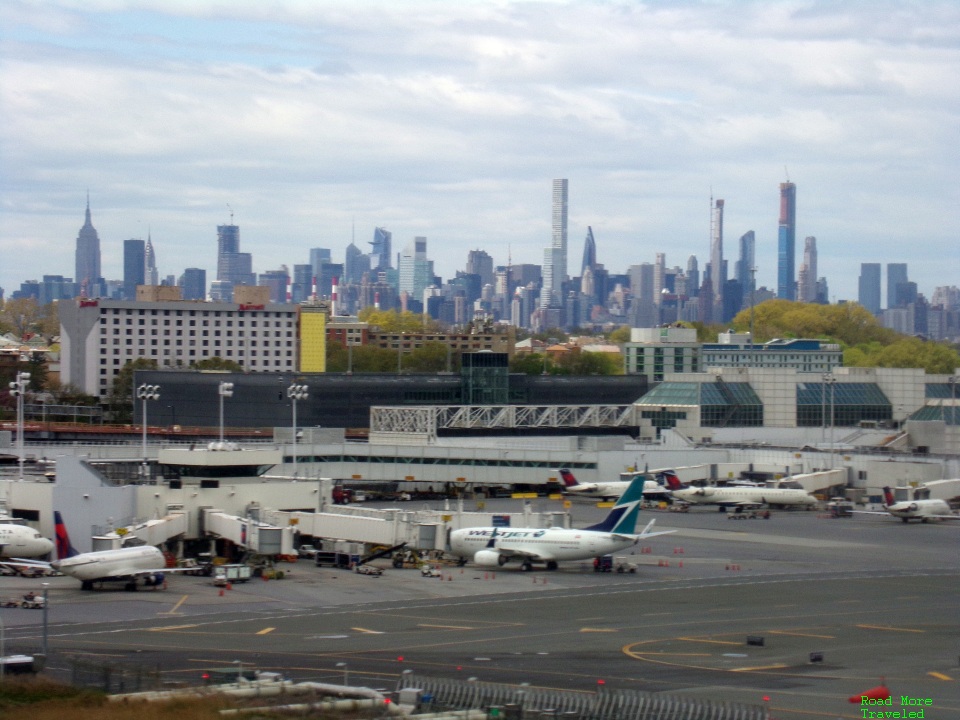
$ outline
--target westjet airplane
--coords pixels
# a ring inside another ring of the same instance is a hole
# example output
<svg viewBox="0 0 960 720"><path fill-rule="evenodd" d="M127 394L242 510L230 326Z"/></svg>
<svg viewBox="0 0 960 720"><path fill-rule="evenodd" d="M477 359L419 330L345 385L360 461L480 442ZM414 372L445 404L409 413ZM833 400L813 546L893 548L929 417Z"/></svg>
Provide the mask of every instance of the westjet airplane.
<svg viewBox="0 0 960 720"><path fill-rule="evenodd" d="M890 487L883 487L885 502L884 511L865 511L853 510L858 514L866 514L889 515L900 518L903 523L907 523L912 519L917 519L924 523L932 519L945 520L960 520L960 515L954 514L946 501L939 499L926 499L896 502Z"/></svg>
<svg viewBox="0 0 960 720"><path fill-rule="evenodd" d="M163 553L156 547L145 545L85 553L79 553L73 548L60 512L55 510L56 546L59 560L49 563L43 563L35 561L17 561L4 563L10 565L41 567L49 567L80 581L82 590L92 590L95 583L112 582L123 582L127 591L135 591L141 579L146 586L157 586L163 583L165 573L182 571L177 568L166 568Z"/></svg>
<svg viewBox="0 0 960 720"><path fill-rule="evenodd" d="M544 528L505 528L485 527L463 528L452 532L450 538L451 552L465 561L470 560L481 566L501 566L512 560L518 560L522 571L531 571L533 562L546 563L546 570L556 570L559 561L590 559L628 548L643 539L675 531L651 532L655 521L651 521L641 533L635 534L644 480L640 475L635 478L603 522L583 529Z"/></svg>
<svg viewBox="0 0 960 720"><path fill-rule="evenodd" d="M568 468L561 468L559 473L564 484L564 492L573 495L610 500L620 497L627 489L635 477L644 477L644 473L631 473L631 480L594 483L580 483ZM662 499L669 500L672 491L667 487L669 474L676 478L672 470L665 470L656 473L657 480L645 479L643 487L643 495L645 499Z"/></svg>

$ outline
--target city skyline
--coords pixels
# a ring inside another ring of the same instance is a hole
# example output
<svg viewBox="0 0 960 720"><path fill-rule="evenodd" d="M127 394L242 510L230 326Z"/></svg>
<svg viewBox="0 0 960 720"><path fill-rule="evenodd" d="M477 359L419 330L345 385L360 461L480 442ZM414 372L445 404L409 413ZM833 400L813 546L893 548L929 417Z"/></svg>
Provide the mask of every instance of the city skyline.
<svg viewBox="0 0 960 720"><path fill-rule="evenodd" d="M710 257L709 195L725 198L724 223L730 238L755 232L756 286L776 287L778 266L777 184L797 184L796 235L817 238L819 274L829 279L830 301L857 298L861 262L910 263L910 279L928 296L935 286L959 284L944 273L960 266L956 237L960 200L953 176L960 154L954 139L960 105L954 79L960 72L960 9L949 3L883 2L882 9L821 3L683 3L668 7L572 3L364 4L278 2L269 11L254 4L169 6L119 3L88 8L12 1L0 7L0 55L5 81L0 88L0 258L0 284L8 293L45 273L72 275L68 260L88 186L103 253L103 277L123 278L122 241L152 236L161 277L195 266L214 276L216 252L209 228L227 224L233 210L258 273L302 262L309 247L344 249L353 239L365 252L374 226L391 230L395 249L427 236L437 273L447 279L464 265L466 248L484 248L498 264L540 263L552 237L550 179L569 179L568 233L578 241L592 227L599 263L616 273L665 253L668 267Z"/></svg>

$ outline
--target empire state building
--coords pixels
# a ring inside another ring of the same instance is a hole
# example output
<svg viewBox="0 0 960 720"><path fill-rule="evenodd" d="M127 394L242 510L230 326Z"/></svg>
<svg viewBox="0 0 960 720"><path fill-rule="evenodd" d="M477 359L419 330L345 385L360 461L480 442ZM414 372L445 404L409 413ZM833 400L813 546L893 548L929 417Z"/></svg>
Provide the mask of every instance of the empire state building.
<svg viewBox="0 0 960 720"><path fill-rule="evenodd" d="M75 280L79 287L81 297L99 297L101 266L100 241L97 231L92 225L89 198L88 194L86 207L85 222L79 232L76 242L75 265L76 269Z"/></svg>

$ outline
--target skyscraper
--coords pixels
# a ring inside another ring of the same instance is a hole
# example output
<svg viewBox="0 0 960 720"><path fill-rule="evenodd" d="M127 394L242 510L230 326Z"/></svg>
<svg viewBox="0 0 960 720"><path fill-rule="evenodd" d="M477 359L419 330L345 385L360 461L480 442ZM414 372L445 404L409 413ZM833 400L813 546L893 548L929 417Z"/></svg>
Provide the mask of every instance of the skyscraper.
<svg viewBox="0 0 960 720"><path fill-rule="evenodd" d="M466 273L479 275L481 279L481 286L485 286L494 282L493 259L485 250L469 250L465 271Z"/></svg>
<svg viewBox="0 0 960 720"><path fill-rule="evenodd" d="M698 261L695 255L691 255L688 259L686 271L688 290L689 297L693 297L699 295L700 281L700 273L698 267Z"/></svg>
<svg viewBox="0 0 960 720"><path fill-rule="evenodd" d="M781 299L796 300L795 245L796 203L796 185L790 182L780 183L780 205L778 243L778 274L777 297Z"/></svg>
<svg viewBox="0 0 960 720"><path fill-rule="evenodd" d="M199 268L186 268L180 279L180 283L183 300L206 300L206 270Z"/></svg>
<svg viewBox="0 0 960 720"><path fill-rule="evenodd" d="M723 297L726 281L723 258L723 221L724 199L717 199L711 209L711 283L714 293L713 309L714 313L713 322L721 322L724 304Z"/></svg>
<svg viewBox="0 0 960 720"><path fill-rule="evenodd" d="M751 230L743 234L739 240L739 258L735 264L735 279L739 281L743 290L745 302L749 303L750 294L755 290L754 268L755 264L755 232Z"/></svg>
<svg viewBox="0 0 960 720"><path fill-rule="evenodd" d="M804 259L800 269L798 285L799 285L799 298L802 302L811 303L817 302L818 297L817 290L817 257L816 238L812 236L805 237L804 254Z"/></svg>
<svg viewBox="0 0 960 720"><path fill-rule="evenodd" d="M568 179L554 179L552 187L552 238L550 247L544 250L543 285L541 289L540 308L547 308L552 304L559 307L562 297L562 287L567 275L567 229L568 207Z"/></svg>
<svg viewBox="0 0 960 720"><path fill-rule="evenodd" d="M217 293L221 292L226 282L231 285L256 285L256 277L252 270L252 256L248 253L240 253L239 227L234 224L217 226L218 238L217 281L221 281L217 286ZM211 295L215 295L211 286Z"/></svg>
<svg viewBox="0 0 960 720"><path fill-rule="evenodd" d="M392 268L391 247L392 233L386 229L378 227L374 232L374 237L370 244L372 245L370 265L372 270L384 270Z"/></svg>
<svg viewBox="0 0 960 720"><path fill-rule="evenodd" d="M155 251L152 244L151 236L148 231L148 239L146 243L144 253L145 267L144 276L146 284L154 286L159 285L159 277L157 268Z"/></svg>
<svg viewBox="0 0 960 720"><path fill-rule="evenodd" d="M359 284L364 273L369 272L371 268L370 260L370 256L365 254L352 242L347 247L345 253L344 273L345 279L342 284Z"/></svg>
<svg viewBox="0 0 960 720"><path fill-rule="evenodd" d="M594 237L591 226L588 226L584 246L581 270L581 276L584 274L587 268L593 269L596 264L596 246Z"/></svg>
<svg viewBox="0 0 960 720"><path fill-rule="evenodd" d="M424 289L431 285L433 278L433 263L427 259L427 237L417 236L406 246L399 259L399 282L398 289L400 293L407 292L410 298L422 303Z"/></svg>
<svg viewBox="0 0 960 720"><path fill-rule="evenodd" d="M99 289L101 274L101 265L100 242L98 234L92 224L89 197L88 192L85 216L85 221L79 232L76 240L75 263L75 281L78 285L81 297L98 297Z"/></svg>
<svg viewBox="0 0 960 720"><path fill-rule="evenodd" d="M862 263L859 279L858 303L875 315L880 314L881 304L881 263Z"/></svg>
<svg viewBox="0 0 960 720"><path fill-rule="evenodd" d="M217 226L218 240L218 251L217 280L230 280L228 274L230 271L231 261L229 256L239 253L240 242L239 237L239 227L234 224Z"/></svg>
<svg viewBox="0 0 960 720"><path fill-rule="evenodd" d="M136 300L136 286L145 284L145 242L141 239L128 239L123 242L124 262L124 277L123 300Z"/></svg>
<svg viewBox="0 0 960 720"><path fill-rule="evenodd" d="M898 285L908 283L907 263L887 263L887 308L895 308L899 306L898 297Z"/></svg>

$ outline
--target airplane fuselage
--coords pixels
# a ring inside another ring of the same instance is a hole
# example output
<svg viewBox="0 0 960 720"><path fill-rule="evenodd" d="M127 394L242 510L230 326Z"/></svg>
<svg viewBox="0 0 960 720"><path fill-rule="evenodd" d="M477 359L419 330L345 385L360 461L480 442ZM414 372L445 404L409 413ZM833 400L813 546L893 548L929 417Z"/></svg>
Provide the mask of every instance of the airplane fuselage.
<svg viewBox="0 0 960 720"><path fill-rule="evenodd" d="M930 519L945 518L943 516L954 517L950 507L946 501L938 499L928 499L924 500L906 501L895 503L886 507L886 511L890 514L901 519L906 522L913 518L925 522Z"/></svg>
<svg viewBox="0 0 960 720"><path fill-rule="evenodd" d="M802 489L750 487L689 487L673 491L673 497L693 504L710 504L724 506L751 505L804 506L813 507L818 500Z"/></svg>
<svg viewBox="0 0 960 720"><path fill-rule="evenodd" d="M32 558L41 557L52 552L54 545L52 541L42 536L39 531L25 525L2 523L0 527L0 558Z"/></svg>
<svg viewBox="0 0 960 720"><path fill-rule="evenodd" d="M163 554L158 548L151 546L134 547L85 553L51 563L52 568L86 583L96 581L128 578L152 571L160 571L164 566L165 562Z"/></svg>
<svg viewBox="0 0 960 720"><path fill-rule="evenodd" d="M477 559L477 554L488 550L504 558L528 558L545 562L588 559L622 550L636 544L637 537L593 531L557 528L544 529L528 528L490 528L468 528L455 531L451 534L450 546L453 553L465 558L472 558L482 565L485 558L494 559L493 554Z"/></svg>

